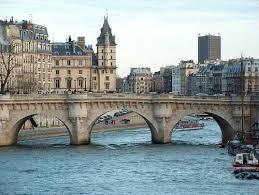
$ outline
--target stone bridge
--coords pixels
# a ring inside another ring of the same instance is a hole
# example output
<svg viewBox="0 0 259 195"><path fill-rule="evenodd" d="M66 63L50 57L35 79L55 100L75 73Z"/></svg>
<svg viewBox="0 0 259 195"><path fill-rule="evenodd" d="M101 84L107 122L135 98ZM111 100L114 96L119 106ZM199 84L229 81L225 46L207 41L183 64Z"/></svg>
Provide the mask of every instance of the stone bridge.
<svg viewBox="0 0 259 195"><path fill-rule="evenodd" d="M16 95L12 96L8 95L4 95L0 96L0 146L14 145L17 141L17 136L19 131L26 120L36 115L44 114L58 118L64 124L68 131L70 138L70 143L78 145L83 144L89 144L90 142L92 128L99 116L113 110L125 109L135 112L144 118L151 131L152 142L161 144L171 142L171 138L172 130L178 121L188 114L195 113L206 113L214 118L220 127L222 132L222 142L224 143L233 138L234 133L241 130L241 118L240 97L216 97L210 96L206 97L188 96L173 96L168 94L160 95L109 94L89 94L51 95ZM259 101L253 99L247 96L244 102L244 121L245 137L248 143L251 137L249 131L253 123L258 120L259 114L258 109L259 105Z"/></svg>

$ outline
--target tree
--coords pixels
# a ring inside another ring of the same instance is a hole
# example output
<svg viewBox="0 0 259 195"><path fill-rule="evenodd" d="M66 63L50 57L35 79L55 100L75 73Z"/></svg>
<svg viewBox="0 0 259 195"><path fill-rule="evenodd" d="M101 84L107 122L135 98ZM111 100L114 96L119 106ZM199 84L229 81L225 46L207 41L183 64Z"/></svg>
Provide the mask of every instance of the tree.
<svg viewBox="0 0 259 195"><path fill-rule="evenodd" d="M15 67L14 59L15 57L15 45L13 40L9 40L11 41L7 41L1 44L0 45L0 94L4 94L7 90L7 84L12 72Z"/></svg>

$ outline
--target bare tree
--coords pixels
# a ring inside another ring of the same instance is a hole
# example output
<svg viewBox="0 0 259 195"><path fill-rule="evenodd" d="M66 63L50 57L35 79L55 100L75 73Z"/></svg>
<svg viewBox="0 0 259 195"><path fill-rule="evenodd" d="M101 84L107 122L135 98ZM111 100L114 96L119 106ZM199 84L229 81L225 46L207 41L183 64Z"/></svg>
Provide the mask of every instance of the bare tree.
<svg viewBox="0 0 259 195"><path fill-rule="evenodd" d="M9 40L11 41L6 41L6 43L0 45L0 84L0 94L4 94L6 92L8 80L11 75L12 72L15 67L14 59L15 57L15 45L13 40Z"/></svg>

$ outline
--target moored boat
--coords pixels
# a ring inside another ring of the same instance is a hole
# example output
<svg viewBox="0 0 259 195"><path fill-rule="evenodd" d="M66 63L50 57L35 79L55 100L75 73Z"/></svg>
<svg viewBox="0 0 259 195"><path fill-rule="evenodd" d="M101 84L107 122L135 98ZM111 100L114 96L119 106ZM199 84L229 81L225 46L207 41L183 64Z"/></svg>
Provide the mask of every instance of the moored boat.
<svg viewBox="0 0 259 195"><path fill-rule="evenodd" d="M185 119L179 121L176 125L174 129L179 131L186 130L196 130L204 128L204 123L200 123L200 121L192 117L188 117L184 118Z"/></svg>
<svg viewBox="0 0 259 195"><path fill-rule="evenodd" d="M234 170L246 171L250 171L255 172L253 171L259 172L259 164L258 160L253 152L249 153L237 153L234 159L234 161L233 166Z"/></svg>

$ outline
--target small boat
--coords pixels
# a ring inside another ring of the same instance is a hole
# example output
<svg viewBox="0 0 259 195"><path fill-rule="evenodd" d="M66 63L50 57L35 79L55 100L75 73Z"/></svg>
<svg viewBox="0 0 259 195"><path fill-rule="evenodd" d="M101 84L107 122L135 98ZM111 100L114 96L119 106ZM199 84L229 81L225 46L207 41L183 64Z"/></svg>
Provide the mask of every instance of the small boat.
<svg viewBox="0 0 259 195"><path fill-rule="evenodd" d="M204 127L204 123L200 123L200 121L199 120L192 117L188 117L184 118L185 119L179 121L176 125L174 129L179 131L186 130L194 130L203 129Z"/></svg>
<svg viewBox="0 0 259 195"><path fill-rule="evenodd" d="M244 171L259 172L259 162L254 153L252 152L248 153L237 153L234 159L233 167L235 171L237 170Z"/></svg>

